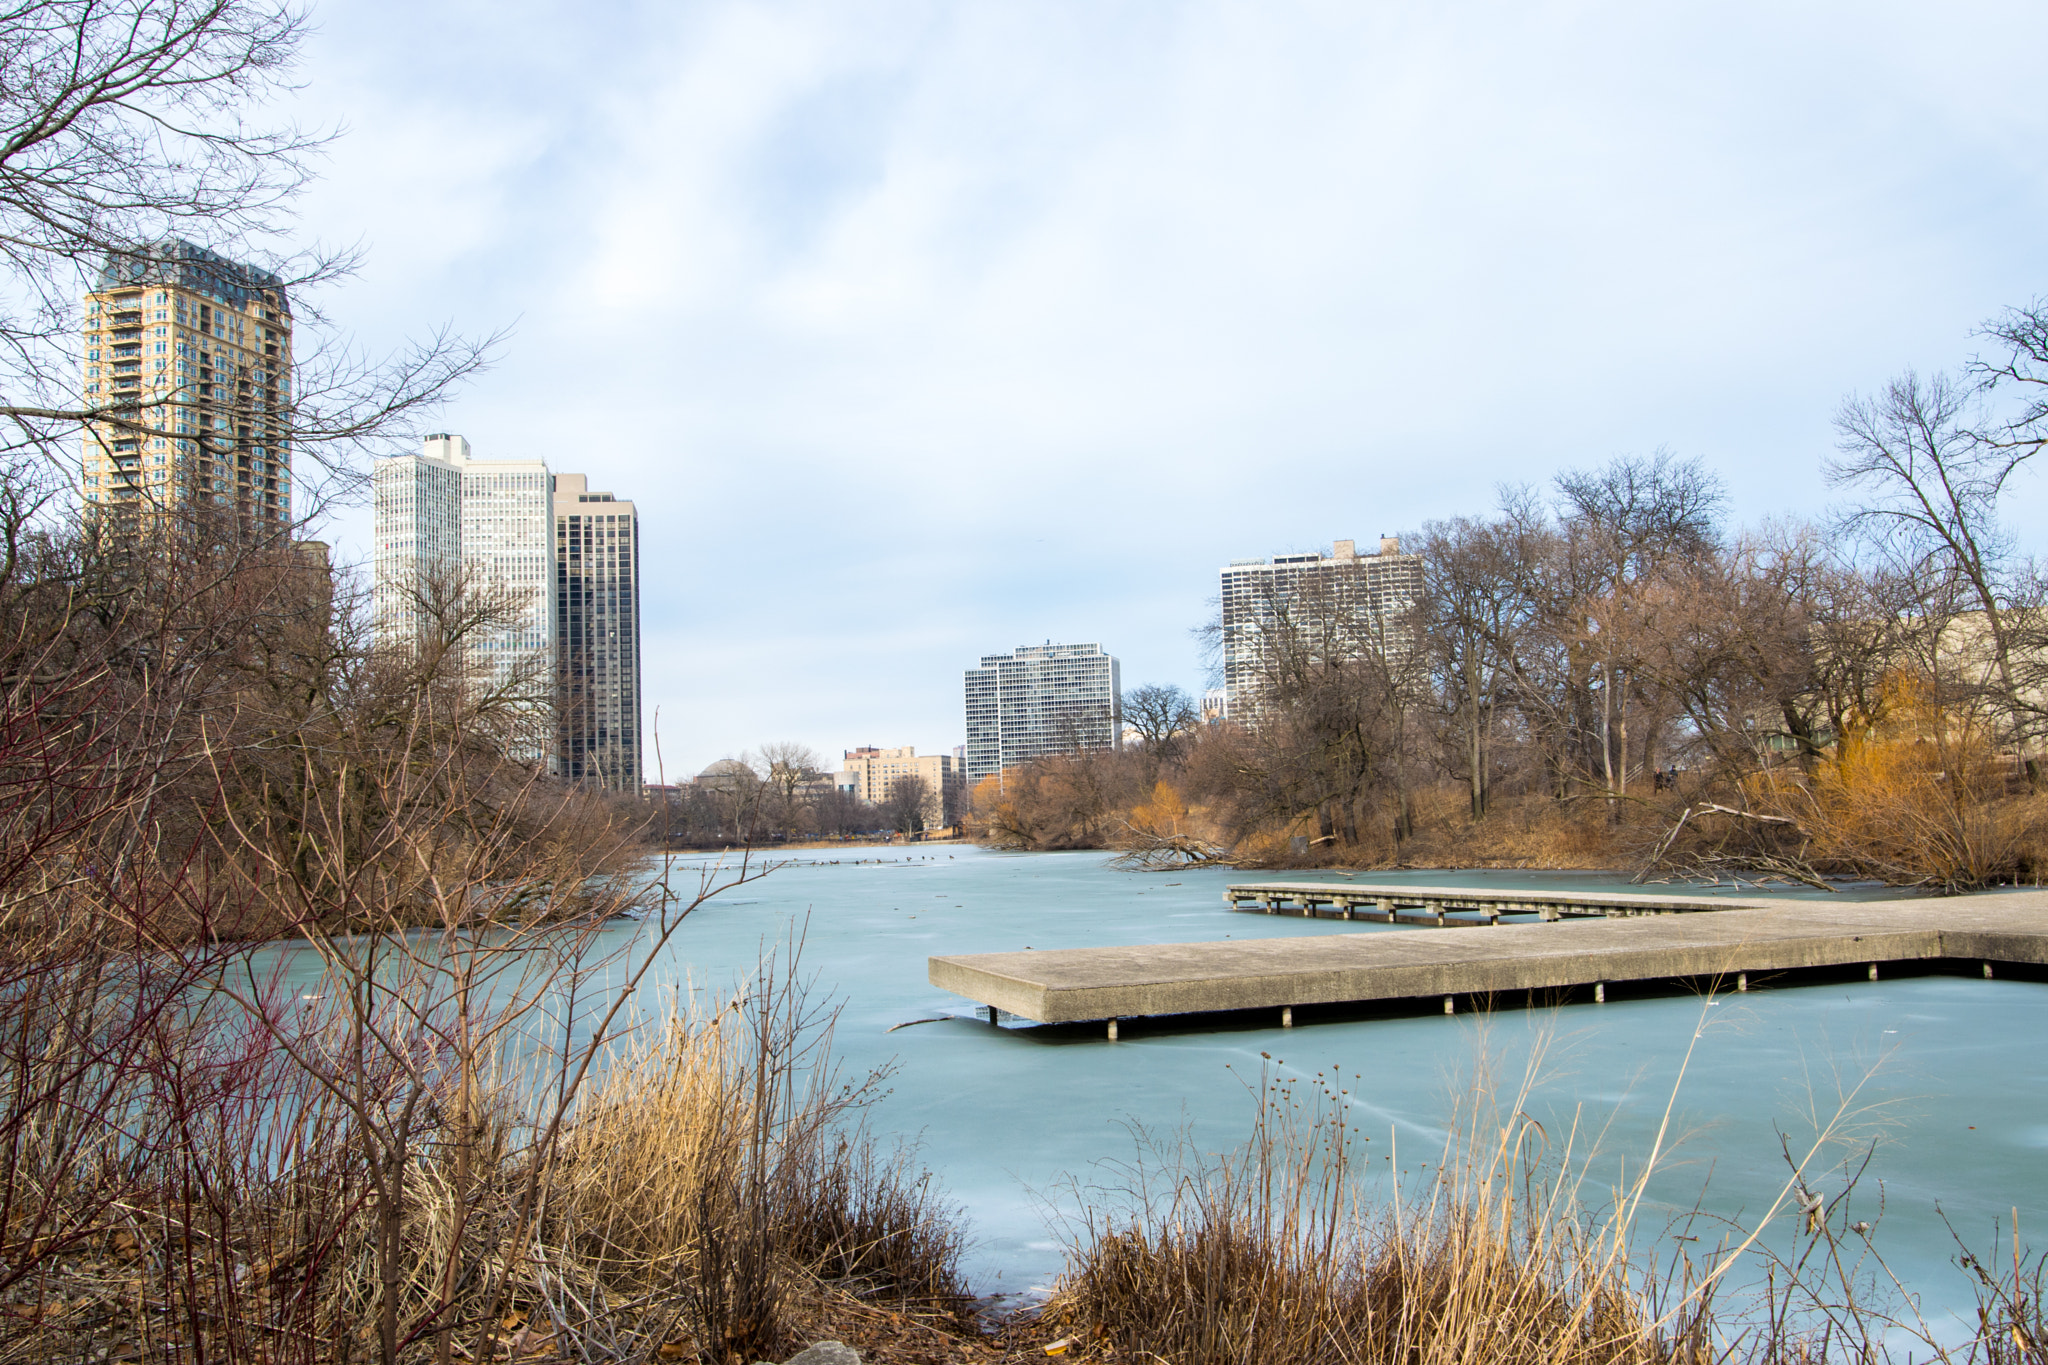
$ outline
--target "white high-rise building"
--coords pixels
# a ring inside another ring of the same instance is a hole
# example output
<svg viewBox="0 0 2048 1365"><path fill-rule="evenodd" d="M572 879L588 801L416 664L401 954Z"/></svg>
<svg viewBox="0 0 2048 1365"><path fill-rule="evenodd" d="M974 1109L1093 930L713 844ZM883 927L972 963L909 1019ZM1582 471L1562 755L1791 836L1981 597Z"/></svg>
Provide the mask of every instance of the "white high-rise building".
<svg viewBox="0 0 2048 1365"><path fill-rule="evenodd" d="M1012 653L983 656L980 666L965 673L966 730L966 782L971 785L1006 768L1052 754L1121 747L1120 663L1096 644L1052 644L1022 647Z"/></svg>
<svg viewBox="0 0 2048 1365"><path fill-rule="evenodd" d="M541 688L553 687L556 577L552 478L541 460L477 460L463 436L436 433L425 438L421 454L379 459L373 469L375 520L373 606L379 639L393 644L416 640L427 625L431 601L458 588L470 593L504 597L516 610L516 620L467 642L470 658L499 683L523 674Z"/></svg>
<svg viewBox="0 0 2048 1365"><path fill-rule="evenodd" d="M1401 657L1415 646L1413 612L1424 596L1424 577L1421 556L1401 553L1398 538L1382 537L1378 554L1358 554L1354 540L1336 540L1329 556L1318 552L1234 561L1219 572L1224 685L1223 716L1248 724L1255 721L1268 660L1269 631L1303 632L1350 657Z"/></svg>

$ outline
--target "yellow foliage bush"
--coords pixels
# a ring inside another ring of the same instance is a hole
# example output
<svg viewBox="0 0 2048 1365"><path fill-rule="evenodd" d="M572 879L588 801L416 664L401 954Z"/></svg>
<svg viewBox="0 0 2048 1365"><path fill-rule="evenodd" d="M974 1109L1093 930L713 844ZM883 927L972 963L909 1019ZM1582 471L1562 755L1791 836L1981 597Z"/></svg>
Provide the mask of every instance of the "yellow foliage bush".
<svg viewBox="0 0 2048 1365"><path fill-rule="evenodd" d="M1750 779L1750 794L1756 807L1794 820L1808 841L1805 854L1816 866L1832 866L1895 882L1959 889L2010 875L2039 822L2031 802L2003 800L2005 776L1985 719L1969 704L1943 701L1923 679L1906 673L1886 678L1875 707L1846 728L1808 774L1790 766L1769 770Z"/></svg>

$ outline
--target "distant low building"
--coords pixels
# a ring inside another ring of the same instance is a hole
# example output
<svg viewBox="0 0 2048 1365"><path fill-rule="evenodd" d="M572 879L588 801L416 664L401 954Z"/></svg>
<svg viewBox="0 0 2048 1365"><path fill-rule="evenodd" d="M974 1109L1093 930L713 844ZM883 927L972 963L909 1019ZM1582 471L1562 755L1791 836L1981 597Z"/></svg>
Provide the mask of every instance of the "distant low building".
<svg viewBox="0 0 2048 1365"><path fill-rule="evenodd" d="M966 748L965 781L970 785L1009 768L1054 754L1120 748L1122 727L1120 663L1097 644L1055 644L1049 641L1041 646L1024 646L1011 653L983 656L980 666L965 673Z"/></svg>
<svg viewBox="0 0 2048 1365"><path fill-rule="evenodd" d="M740 791L759 785L759 776L745 763L736 759L727 758L714 761L690 780L690 784L703 789L724 792Z"/></svg>
<svg viewBox="0 0 2048 1365"><path fill-rule="evenodd" d="M961 794L965 786L962 768L951 755L917 755L914 746L879 748L870 746L844 751L845 767L839 775L839 785L862 801L878 806L887 803L894 794L898 783L910 775L922 779L929 793L924 821L929 828L955 823Z"/></svg>

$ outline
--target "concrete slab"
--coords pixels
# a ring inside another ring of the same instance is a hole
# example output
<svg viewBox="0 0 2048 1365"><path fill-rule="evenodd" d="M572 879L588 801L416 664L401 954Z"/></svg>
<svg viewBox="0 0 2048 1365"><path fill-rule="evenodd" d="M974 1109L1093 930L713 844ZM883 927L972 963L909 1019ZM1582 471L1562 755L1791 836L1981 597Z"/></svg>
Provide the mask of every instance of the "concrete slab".
<svg viewBox="0 0 2048 1365"><path fill-rule="evenodd" d="M1949 959L2048 966L2048 891L1958 897L1833 904L1785 901L1717 913L1499 926L1483 934L1377 933L932 957L927 967L931 984L1023 1017L1046 1023L1314 1004L1496 994L1618 982L1681 979L1858 964Z"/></svg>

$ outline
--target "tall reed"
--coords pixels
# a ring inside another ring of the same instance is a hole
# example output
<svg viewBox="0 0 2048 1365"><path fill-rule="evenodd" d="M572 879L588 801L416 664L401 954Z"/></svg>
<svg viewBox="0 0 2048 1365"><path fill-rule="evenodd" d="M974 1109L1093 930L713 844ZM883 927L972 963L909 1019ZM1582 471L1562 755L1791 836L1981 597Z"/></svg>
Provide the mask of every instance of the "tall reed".
<svg viewBox="0 0 2048 1365"><path fill-rule="evenodd" d="M1858 1114L1858 1087L1850 1086L1804 1146L1784 1143L1785 1177L1778 1195L1751 1225L1687 1214L1661 1265L1652 1253L1671 1227L1644 1228L1650 1183L1668 1154L1676 1085L1651 1148L1611 1187L1593 1182L1596 1151L1577 1124L1551 1135L1528 1112L1544 1049L1538 1044L1517 1087L1497 1089L1483 1053L1429 1176L1403 1181L1397 1152L1387 1152L1381 1177L1338 1070L1303 1079L1262 1072L1250 1138L1230 1153L1203 1154L1187 1135L1146 1134L1124 1180L1080 1199L1069 1227L1069 1266L1044 1311L1056 1349L1085 1358L1167 1361L1180 1365L1318 1365L1365 1361L1431 1365L1627 1365L1640 1363L1881 1361L1898 1357L2037 1365L2044 1360L2040 1292L2046 1261L2023 1252L2015 1232L2008 1264L1957 1250L1977 1282L1979 1331L1959 1342L1931 1330L1875 1249L1873 1226L1853 1206L1868 1160L1837 1160ZM1761 1292L1729 1297L1732 1278L1756 1282ZM1699 1254L1693 1228L1717 1233Z"/></svg>

